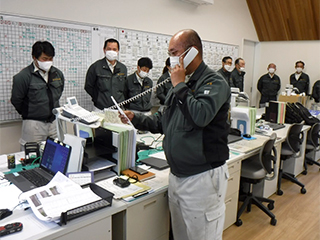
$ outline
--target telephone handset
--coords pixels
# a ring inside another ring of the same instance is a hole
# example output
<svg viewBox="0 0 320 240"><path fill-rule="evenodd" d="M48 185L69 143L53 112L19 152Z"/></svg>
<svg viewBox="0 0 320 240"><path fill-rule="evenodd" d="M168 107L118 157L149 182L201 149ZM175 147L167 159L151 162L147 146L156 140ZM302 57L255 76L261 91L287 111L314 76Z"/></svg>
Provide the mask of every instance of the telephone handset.
<svg viewBox="0 0 320 240"><path fill-rule="evenodd" d="M186 68L194 59L197 55L199 51L194 47L191 47L191 48L186 55L183 60L184 68Z"/></svg>
<svg viewBox="0 0 320 240"><path fill-rule="evenodd" d="M151 88L126 100L120 103L118 103L118 106L122 107L131 102L151 92L165 84L171 81L170 77L168 77L168 78ZM184 62L184 68L186 68L193 60L197 55L198 54L198 50L195 48L193 47L192 46L186 55L183 60ZM116 109L116 105L114 105L108 108L109 109Z"/></svg>

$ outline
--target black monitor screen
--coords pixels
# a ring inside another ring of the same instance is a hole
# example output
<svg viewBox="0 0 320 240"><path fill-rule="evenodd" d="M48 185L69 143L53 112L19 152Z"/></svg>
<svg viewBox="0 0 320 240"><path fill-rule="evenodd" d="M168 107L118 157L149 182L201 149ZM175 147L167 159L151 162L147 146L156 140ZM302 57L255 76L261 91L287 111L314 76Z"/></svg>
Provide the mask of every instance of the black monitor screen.
<svg viewBox="0 0 320 240"><path fill-rule="evenodd" d="M69 160L70 153L72 148L68 145L59 142L49 138L46 141L46 143L45 148L42 157L41 164L40 164L42 168L48 171L52 174L56 174L59 170L61 173L65 173Z"/></svg>

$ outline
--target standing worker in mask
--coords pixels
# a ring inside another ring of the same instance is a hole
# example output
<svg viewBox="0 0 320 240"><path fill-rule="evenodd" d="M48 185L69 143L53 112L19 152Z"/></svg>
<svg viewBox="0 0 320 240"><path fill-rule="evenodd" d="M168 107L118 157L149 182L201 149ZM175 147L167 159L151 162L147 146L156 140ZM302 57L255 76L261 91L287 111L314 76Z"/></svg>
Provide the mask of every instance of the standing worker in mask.
<svg viewBox="0 0 320 240"><path fill-rule="evenodd" d="M222 59L222 68L217 71L217 72L221 74L228 83L230 86L230 78L232 70L232 58L229 56L227 56Z"/></svg>
<svg viewBox="0 0 320 240"><path fill-rule="evenodd" d="M233 71L231 72L230 83L230 87L232 87L239 88L242 93L244 89L244 84L245 66L245 61L241 58L237 58L235 62L235 67Z"/></svg>
<svg viewBox="0 0 320 240"><path fill-rule="evenodd" d="M290 78L290 84L297 88L299 91L299 93L303 93L304 92L307 96L309 92L309 86L310 82L309 77L307 74L303 73L304 66L305 66L304 62L300 61L297 61L295 65L296 72L291 75Z"/></svg>
<svg viewBox="0 0 320 240"><path fill-rule="evenodd" d="M159 110L161 110L163 109L165 100L168 93L172 86L171 79L170 78L171 76L171 72L170 74L171 69L170 64L170 58L167 58L165 64L166 65L163 69L161 77L158 79L157 84L159 84L166 80L166 79L170 79L170 80L162 85L156 89L156 94L158 98L160 101L160 106Z"/></svg>
<svg viewBox="0 0 320 240"><path fill-rule="evenodd" d="M281 86L281 82L279 76L275 74L276 69L276 65L274 63L270 63L267 68L268 72L268 73L260 77L257 84L257 88L261 94L261 97L259 105L261 109L261 107L265 107L265 103L271 101L276 101L278 92L280 90Z"/></svg>
<svg viewBox="0 0 320 240"><path fill-rule="evenodd" d="M21 145L21 150L23 150L26 142L39 142L44 141L48 137L56 138L57 136L55 120L55 116L52 112L53 109L59 107L59 100L64 89L64 83L65 81L63 73L58 69L53 66L53 59L55 55L55 50L51 43L47 41L37 41L32 47L32 53L33 63L27 67L23 69L13 77L13 85L12 89L11 102L17 111L22 117L22 133L19 141Z"/></svg>
<svg viewBox="0 0 320 240"><path fill-rule="evenodd" d="M170 57L172 87L166 97L164 110L149 116L128 111L124 112L136 128L142 130L148 130L154 133L164 133L163 148L170 168L168 190L169 205L172 223L173 236L175 240L221 240L222 236L225 217L225 198L229 174L226 162L229 156L229 149L227 143L229 128L227 121L230 104L230 88L222 76L211 69L203 62L203 50L201 38L193 29L186 29L178 32L170 40L168 50ZM127 117L120 115L123 123L128 122Z"/></svg>
<svg viewBox="0 0 320 240"><path fill-rule="evenodd" d="M137 71L134 73L128 76L127 80L128 90L128 99L137 95L143 92L152 88L153 84L152 80L148 76L149 72L153 67L151 59L146 57L142 57L138 61ZM150 115L152 106L151 101L151 97L152 91L142 96L137 98L129 103L128 102L127 108L134 112L140 112L145 114Z"/></svg>
<svg viewBox="0 0 320 240"><path fill-rule="evenodd" d="M120 48L119 43L116 39L110 39L106 40L103 49L106 57L99 60L92 64L89 68L86 75L86 79L84 88L91 97L93 102L96 109L94 110L102 110L111 106L115 104L113 102L110 97L113 96L117 102L121 102L125 100L127 96L127 87L126 85L127 69L125 65L118 61L117 61Z"/></svg>

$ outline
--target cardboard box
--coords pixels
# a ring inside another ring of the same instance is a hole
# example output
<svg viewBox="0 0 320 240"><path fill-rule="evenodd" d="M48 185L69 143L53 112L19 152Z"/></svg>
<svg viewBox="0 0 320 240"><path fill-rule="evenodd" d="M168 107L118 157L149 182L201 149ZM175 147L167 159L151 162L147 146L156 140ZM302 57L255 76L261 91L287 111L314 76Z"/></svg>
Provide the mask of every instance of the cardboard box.
<svg viewBox="0 0 320 240"><path fill-rule="evenodd" d="M282 102L288 102L292 103L299 102L304 106L308 105L307 104L307 96L295 95L288 96L280 95L278 100Z"/></svg>

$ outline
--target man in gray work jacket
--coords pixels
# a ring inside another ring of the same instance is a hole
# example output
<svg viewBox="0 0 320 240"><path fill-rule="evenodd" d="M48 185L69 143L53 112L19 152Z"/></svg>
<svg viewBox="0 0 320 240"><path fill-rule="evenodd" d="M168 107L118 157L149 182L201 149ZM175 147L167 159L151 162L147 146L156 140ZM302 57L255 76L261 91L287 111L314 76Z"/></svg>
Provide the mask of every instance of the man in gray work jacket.
<svg viewBox="0 0 320 240"><path fill-rule="evenodd" d="M300 61L297 61L295 65L296 72L291 75L289 80L291 85L299 90L299 93L303 93L303 92L307 95L309 95L309 87L310 81L309 76L305 73L303 71L305 65L304 62Z"/></svg>
<svg viewBox="0 0 320 240"><path fill-rule="evenodd" d="M230 78L232 70L232 58L229 56L227 56L222 59L222 68L217 71L217 72L221 74L222 78L223 76L224 78L228 83L229 85L230 83Z"/></svg>
<svg viewBox="0 0 320 240"><path fill-rule="evenodd" d="M222 239L225 209L224 199L226 193L228 173L226 161L229 157L229 151L227 143L227 139L229 128L227 121L230 102L230 88L222 76L209 68L202 60L202 46L201 39L195 31L190 29L180 31L171 38L169 45L170 60L172 69L171 78L173 86L166 97L163 113L158 112L151 116L140 115L129 111L124 111L127 116L138 129L164 134L163 146L167 160L170 166L169 185L168 190L174 240L191 240ZM196 48L199 52L189 65L184 69L184 59L189 59L188 53L192 47ZM126 122L126 118L121 116L122 122Z"/></svg>
<svg viewBox="0 0 320 240"><path fill-rule="evenodd" d="M94 110L102 110L111 106L115 104L113 102L111 99L112 95L118 103L124 101L127 96L127 86L126 84L127 70L126 66L117 60L120 48L119 43L116 39L109 39L105 41L103 49L106 57L99 60L92 64L87 71L84 89L91 97L93 102L96 109Z"/></svg>
<svg viewBox="0 0 320 240"><path fill-rule="evenodd" d="M49 136L53 138L57 136L55 120L55 117L52 112L53 109L59 107L59 100L64 89L64 77L62 72L53 66L53 58L55 55L55 50L51 43L44 41L37 41L32 47L32 53L33 63L19 72L13 78L13 83L11 101L17 111L23 117L22 128L22 132L20 142L22 151L26 142L37 142L44 141Z"/></svg>
<svg viewBox="0 0 320 240"><path fill-rule="evenodd" d="M261 94L261 97L259 105L261 109L261 107L265 107L265 103L271 101L276 101L278 92L280 90L281 86L281 82L279 76L275 74L276 69L276 65L274 63L270 63L267 68L268 72L267 74L262 75L258 81L257 86L257 88Z"/></svg>
<svg viewBox="0 0 320 240"><path fill-rule="evenodd" d="M132 101L128 103L127 108L132 111L137 112L142 112L146 114L151 114L151 110L152 106L151 101L151 96L152 92L144 93L148 90L152 88L153 84L152 80L148 77L149 71L153 68L152 59L145 57L138 59L138 63L137 70L133 74L129 75L127 79L128 91L128 99L135 96L139 94L144 94L140 97L138 97Z"/></svg>
<svg viewBox="0 0 320 240"><path fill-rule="evenodd" d="M245 66L245 61L241 58L239 58L235 60L235 67L230 76L230 84L229 82L230 87L232 87L239 88L241 93L242 92L244 91L244 84Z"/></svg>

